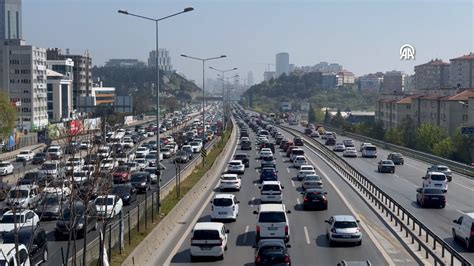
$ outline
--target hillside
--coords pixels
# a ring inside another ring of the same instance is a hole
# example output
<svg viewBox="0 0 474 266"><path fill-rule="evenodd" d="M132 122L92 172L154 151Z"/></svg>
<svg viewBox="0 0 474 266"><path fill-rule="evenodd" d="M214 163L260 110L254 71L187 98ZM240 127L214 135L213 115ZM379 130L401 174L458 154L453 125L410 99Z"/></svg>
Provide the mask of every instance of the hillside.
<svg viewBox="0 0 474 266"><path fill-rule="evenodd" d="M103 82L103 86L115 87L117 95L133 95L135 104L136 112L145 112L149 110L155 105L154 101L155 97L149 97L154 94L153 86L156 78L156 73L154 68L142 67L99 67L95 66L92 70L92 74L95 79L99 78ZM162 70L161 75L160 91L163 96L160 102L164 108L175 109L179 102L189 102L202 91L193 83L176 73L165 74Z"/></svg>
<svg viewBox="0 0 474 266"><path fill-rule="evenodd" d="M243 104L248 104L253 108L261 109L262 111L273 112L279 111L281 102L291 102L294 109L299 109L300 103L304 101L310 102L312 107L317 108L326 107L343 110L374 110L377 93L373 93L359 92L356 86L350 87L341 87L333 89L323 89L321 82L316 73L308 73L303 75L292 75L288 76L284 75L277 79L275 79L252 86L244 94Z"/></svg>

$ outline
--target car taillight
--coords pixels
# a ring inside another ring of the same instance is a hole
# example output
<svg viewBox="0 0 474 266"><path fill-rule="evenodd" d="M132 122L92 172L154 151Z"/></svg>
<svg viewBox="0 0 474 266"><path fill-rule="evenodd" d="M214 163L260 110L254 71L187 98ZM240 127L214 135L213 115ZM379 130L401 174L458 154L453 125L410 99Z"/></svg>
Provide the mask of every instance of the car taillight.
<svg viewBox="0 0 474 266"><path fill-rule="evenodd" d="M256 264L257 263L260 263L261 261L260 255L259 257L258 255L255 259Z"/></svg>
<svg viewBox="0 0 474 266"><path fill-rule="evenodd" d="M289 263L290 261L290 257L287 255L285 255L284 260L285 263Z"/></svg>
<svg viewBox="0 0 474 266"><path fill-rule="evenodd" d="M222 246L223 240L225 239L221 238L220 239L220 240L218 244L220 246Z"/></svg>
<svg viewBox="0 0 474 266"><path fill-rule="evenodd" d="M304 197L304 200L305 202L309 200L308 199L307 197Z"/></svg>
<svg viewBox="0 0 474 266"><path fill-rule="evenodd" d="M235 206L232 207L233 211L235 211Z"/></svg>
<svg viewBox="0 0 474 266"><path fill-rule="evenodd" d="M289 229L288 225L285 225L285 235L288 235L288 231Z"/></svg>
<svg viewBox="0 0 474 266"><path fill-rule="evenodd" d="M470 236L473 237L474 237L474 230L471 230L471 232Z"/></svg>
<svg viewBox="0 0 474 266"><path fill-rule="evenodd" d="M257 225L256 228L256 232L259 233L260 231L260 226Z"/></svg>

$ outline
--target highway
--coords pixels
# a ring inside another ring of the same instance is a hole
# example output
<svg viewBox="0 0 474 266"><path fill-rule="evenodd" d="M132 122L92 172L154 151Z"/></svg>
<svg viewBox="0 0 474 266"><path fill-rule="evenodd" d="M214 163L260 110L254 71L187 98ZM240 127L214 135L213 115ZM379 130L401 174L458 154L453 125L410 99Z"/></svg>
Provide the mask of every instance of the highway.
<svg viewBox="0 0 474 266"><path fill-rule="evenodd" d="M377 162L381 159L386 159L390 151L377 146L378 155L378 159L362 158L346 158L342 157L342 152L337 153L349 163L387 193L428 227L442 238L470 261L474 261L474 253L467 251L461 243L453 241L452 234L452 220L459 218L463 212L474 212L474 180L454 172L452 182L448 182L447 203L445 209L425 208L420 208L416 202L416 189L422 185L422 176L424 176L427 168L431 166L427 163L410 158L404 155L405 161L405 165L397 165L395 174L377 173ZM356 148L358 151L361 143L361 142L354 139ZM337 142L341 142L347 137L341 136L337 136ZM304 128L300 126L293 126L291 127L303 132ZM320 142L325 143L320 139L315 139Z"/></svg>
<svg viewBox="0 0 474 266"><path fill-rule="evenodd" d="M313 153L306 148L307 157L317 168L317 172L323 179L325 189L328 193L329 207L327 211L303 211L301 205L302 200L300 184L295 178L297 172L277 148L275 155L279 179L284 187L283 196L283 203L293 212L288 214L290 227L290 254L293 265L335 265L342 260L370 260L373 265L392 265L396 264L413 265L419 265L377 217L348 185L340 179L332 169L326 165ZM258 209L259 201L259 195L258 182L260 162L256 159L256 148L251 151L246 151L250 156L250 166L242 177L242 189L238 192L224 192L235 194L240 201L239 210L239 216L236 222L226 223L226 227L230 230L228 245L228 249L225 253L223 261L205 260L195 264L204 265L253 265L254 259L255 232L256 216L253 211ZM191 234L185 234L194 226L195 222L201 222L210 221L210 206L209 202L217 189L203 202L201 210L193 210L191 217L197 217L192 221L182 221L187 225L180 229L182 238L169 243L162 252L166 256L162 256L152 264L157 265L186 265L191 263L189 250ZM363 235L363 244L359 246L346 245L334 247L329 247L325 234L325 225L324 220L335 214L354 214L361 220ZM254 143L255 134L251 132L250 137Z"/></svg>

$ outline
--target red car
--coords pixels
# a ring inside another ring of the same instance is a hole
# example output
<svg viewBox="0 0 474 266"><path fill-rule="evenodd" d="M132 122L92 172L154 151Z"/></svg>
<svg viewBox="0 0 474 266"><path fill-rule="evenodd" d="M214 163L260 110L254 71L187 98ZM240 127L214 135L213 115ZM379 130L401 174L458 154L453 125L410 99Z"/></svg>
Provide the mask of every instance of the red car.
<svg viewBox="0 0 474 266"><path fill-rule="evenodd" d="M293 145L289 147L288 148L286 152L286 156L289 157L290 157L291 151L296 148L297 148L299 147Z"/></svg>
<svg viewBox="0 0 474 266"><path fill-rule="evenodd" d="M129 179L130 177L131 172L130 167L125 165L121 165L116 169L112 175L113 177L113 182L117 184L118 183L126 183L130 181Z"/></svg>
<svg viewBox="0 0 474 266"><path fill-rule="evenodd" d="M288 149L290 146L293 146L293 142L292 141L288 141L288 143L287 141L283 147L283 149L286 153Z"/></svg>

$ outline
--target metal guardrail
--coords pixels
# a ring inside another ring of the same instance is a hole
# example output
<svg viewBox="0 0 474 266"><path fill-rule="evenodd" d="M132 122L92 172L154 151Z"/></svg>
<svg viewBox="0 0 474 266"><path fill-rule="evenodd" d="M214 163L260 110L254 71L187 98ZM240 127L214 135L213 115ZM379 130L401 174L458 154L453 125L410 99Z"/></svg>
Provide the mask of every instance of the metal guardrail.
<svg viewBox="0 0 474 266"><path fill-rule="evenodd" d="M391 221L395 220L396 226L399 226L401 232L404 231L406 237L410 236L412 244L417 243L419 251L424 250L426 259L431 257L434 261L434 265L446 265L444 259L448 259L448 265L461 265L465 266L472 265L470 262L421 222L411 213L366 177L324 145L317 141L307 137L302 132L282 125L279 126L294 136L303 137L308 145L317 150L328 160L332 163L335 168L350 182L375 204L374 205L380 209L382 214L389 216ZM441 249L441 256L435 252L437 249Z"/></svg>
<svg viewBox="0 0 474 266"><path fill-rule="evenodd" d="M341 135L347 136L365 142L369 142L373 144L389 150L402 153L410 157L432 164L440 164L448 166L452 170L465 175L470 179L474 179L474 167L468 165L444 158L430 154L408 148L383 141L376 139L345 131L338 128L323 125L324 128L335 132Z"/></svg>

